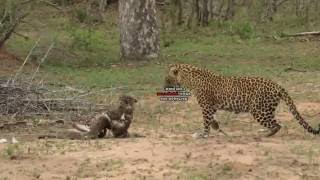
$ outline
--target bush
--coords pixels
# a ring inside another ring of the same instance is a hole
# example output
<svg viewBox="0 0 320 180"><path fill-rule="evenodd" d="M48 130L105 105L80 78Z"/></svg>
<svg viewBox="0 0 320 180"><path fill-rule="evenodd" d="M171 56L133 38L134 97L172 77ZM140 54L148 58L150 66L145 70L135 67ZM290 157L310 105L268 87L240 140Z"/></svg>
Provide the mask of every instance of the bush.
<svg viewBox="0 0 320 180"><path fill-rule="evenodd" d="M105 44L104 43L104 34L100 31L96 31L91 28L86 28L78 27L70 25L66 29L68 34L71 39L71 48L90 52L95 51L98 49L104 48Z"/></svg>
<svg viewBox="0 0 320 180"><path fill-rule="evenodd" d="M248 39L252 38L254 34L254 30L251 24L252 23L247 22L243 22L243 23L236 24L235 27L236 34L240 36L240 38L244 39Z"/></svg>
<svg viewBox="0 0 320 180"><path fill-rule="evenodd" d="M217 23L216 26L220 31L221 29L223 33L233 35L237 35L242 39L249 39L253 37L254 37L255 33L254 28L251 23L246 21L244 22L226 21L221 21Z"/></svg>

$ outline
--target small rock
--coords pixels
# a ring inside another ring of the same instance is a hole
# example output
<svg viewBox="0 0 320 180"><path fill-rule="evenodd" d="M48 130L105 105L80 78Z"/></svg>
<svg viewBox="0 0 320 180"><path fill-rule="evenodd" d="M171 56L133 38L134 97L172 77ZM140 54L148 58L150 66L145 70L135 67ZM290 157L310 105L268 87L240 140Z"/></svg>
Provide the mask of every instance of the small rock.
<svg viewBox="0 0 320 180"><path fill-rule="evenodd" d="M12 143L14 144L18 143L17 139L14 137L12 137Z"/></svg>
<svg viewBox="0 0 320 180"><path fill-rule="evenodd" d="M236 151L237 154L244 154L243 150L242 149L238 149L240 150Z"/></svg>
<svg viewBox="0 0 320 180"><path fill-rule="evenodd" d="M55 123L58 124L65 124L64 120L56 120Z"/></svg>
<svg viewBox="0 0 320 180"><path fill-rule="evenodd" d="M0 139L0 144L6 143L9 142L5 139Z"/></svg>

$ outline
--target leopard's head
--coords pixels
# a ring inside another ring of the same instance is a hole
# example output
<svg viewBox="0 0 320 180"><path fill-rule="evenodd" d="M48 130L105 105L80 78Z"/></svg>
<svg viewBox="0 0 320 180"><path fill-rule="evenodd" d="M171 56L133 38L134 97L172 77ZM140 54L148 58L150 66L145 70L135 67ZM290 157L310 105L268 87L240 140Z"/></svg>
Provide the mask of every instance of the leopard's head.
<svg viewBox="0 0 320 180"><path fill-rule="evenodd" d="M137 99L136 99L131 96L125 95L123 95L119 97L120 107L121 107L127 111L129 112L134 110L134 104L136 104L138 102Z"/></svg>
<svg viewBox="0 0 320 180"><path fill-rule="evenodd" d="M166 77L165 78L164 86L165 88L170 87L177 87L181 86L181 73L178 72L180 72L180 68L179 64L170 64L168 67L168 72Z"/></svg>

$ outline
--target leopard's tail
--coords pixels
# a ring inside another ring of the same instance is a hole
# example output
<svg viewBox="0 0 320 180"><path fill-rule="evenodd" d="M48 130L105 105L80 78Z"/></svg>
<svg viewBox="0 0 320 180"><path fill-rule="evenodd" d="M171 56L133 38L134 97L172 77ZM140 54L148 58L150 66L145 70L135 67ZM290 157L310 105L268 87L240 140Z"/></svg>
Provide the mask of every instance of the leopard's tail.
<svg viewBox="0 0 320 180"><path fill-rule="evenodd" d="M302 117L298 111L293 101L287 92L283 89L282 89L280 93L280 95L281 99L285 101L285 102L289 107L290 111L302 127L310 133L314 134L315 135L320 134L320 123L318 129L316 129L310 126Z"/></svg>

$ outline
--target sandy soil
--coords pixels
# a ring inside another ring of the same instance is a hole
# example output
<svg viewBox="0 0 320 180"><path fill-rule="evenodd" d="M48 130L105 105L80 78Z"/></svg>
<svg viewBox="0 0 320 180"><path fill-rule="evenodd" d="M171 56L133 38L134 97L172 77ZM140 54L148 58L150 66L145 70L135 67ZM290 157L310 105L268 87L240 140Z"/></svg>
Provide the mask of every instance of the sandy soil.
<svg viewBox="0 0 320 180"><path fill-rule="evenodd" d="M84 141L58 140L53 139L47 140L37 140L30 138L38 133L36 129L25 131L19 131L15 133L1 132L2 136L10 137L15 135L20 142L17 146L6 144L0 144L0 179L106 179L285 179L320 179L320 149L319 138L308 134L295 122L285 106L281 105L277 114L283 125L282 130L276 135L270 138L263 138L262 127L247 114L232 114L224 112L218 113L217 116L223 129L231 136L229 137L213 132L208 139L193 139L190 135L201 128L201 118L198 108L193 100L187 103L178 103L169 105L164 103L154 104L147 109L142 107L154 100L154 98L147 98L141 101L137 110L136 121L130 130L147 136L143 138L116 139L108 138L98 140ZM319 120L320 102L298 102L297 106L307 120L314 126ZM167 113L165 108L176 108Z"/></svg>

